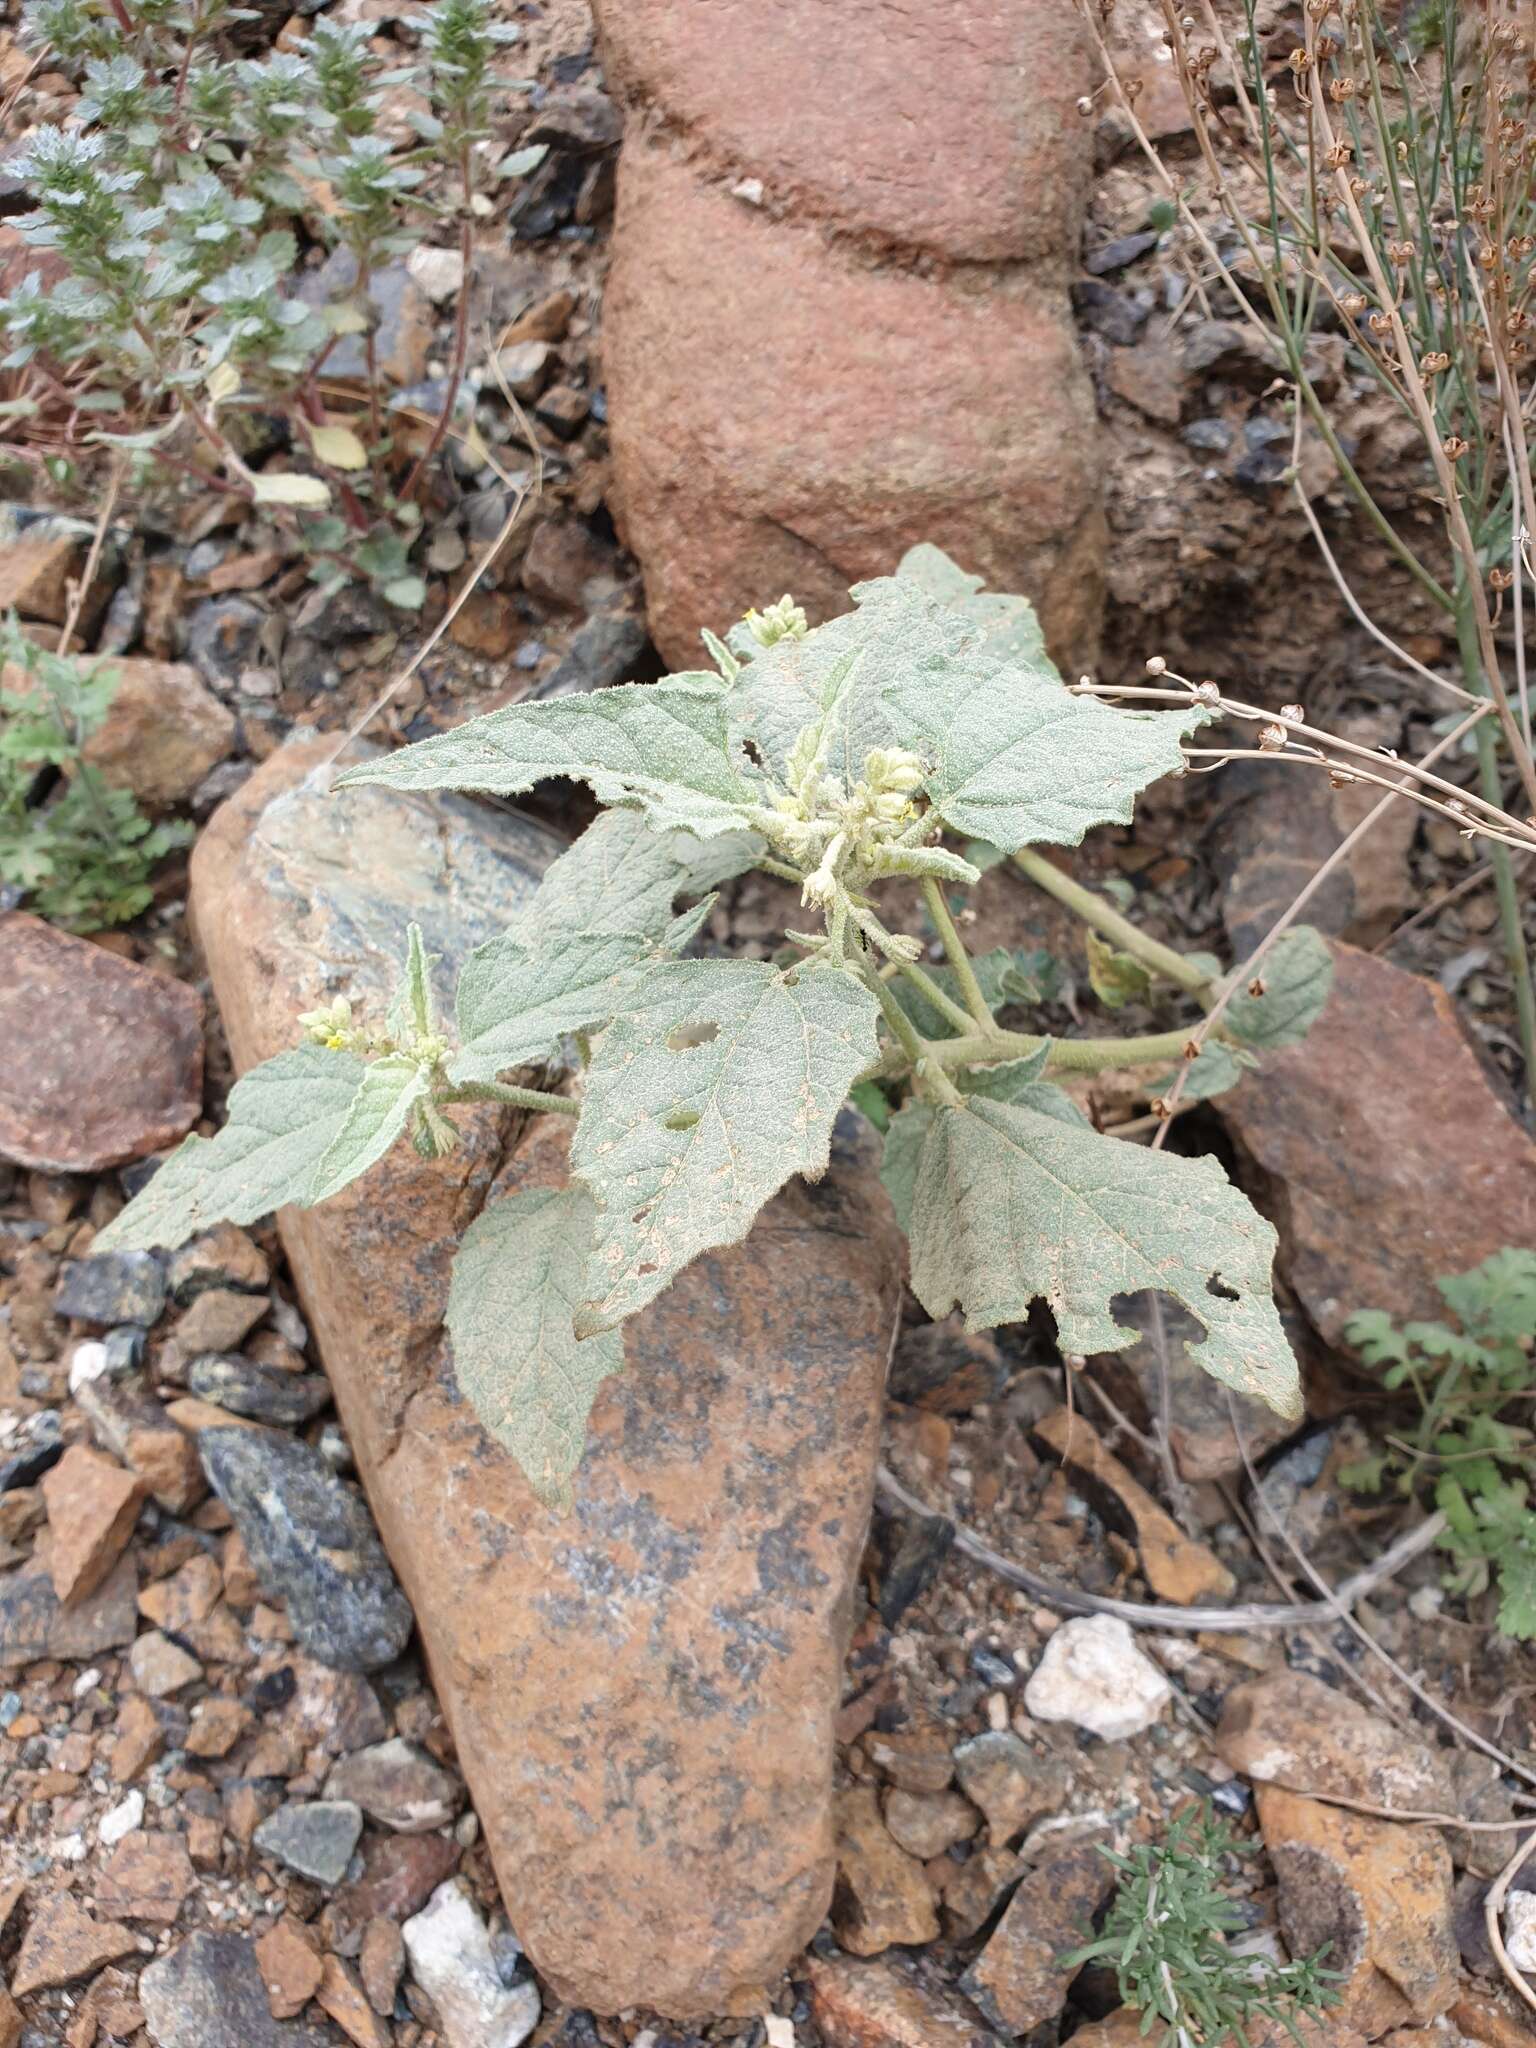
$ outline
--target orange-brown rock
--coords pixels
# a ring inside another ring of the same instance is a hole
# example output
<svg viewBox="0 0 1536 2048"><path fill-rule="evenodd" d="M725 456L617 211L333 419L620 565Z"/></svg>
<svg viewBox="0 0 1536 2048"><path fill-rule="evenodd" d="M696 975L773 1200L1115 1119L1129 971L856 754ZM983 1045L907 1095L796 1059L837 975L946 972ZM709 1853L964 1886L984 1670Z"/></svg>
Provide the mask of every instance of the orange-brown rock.
<svg viewBox="0 0 1536 2048"><path fill-rule="evenodd" d="M806 1962L813 2018L829 2048L976 2048L981 2034L974 2019L887 1960L859 1961L812 1956Z"/></svg>
<svg viewBox="0 0 1536 2048"><path fill-rule="evenodd" d="M848 1788L838 1796L836 1818L838 1879L833 1906L833 1924L840 1946L858 1956L874 1956L893 1946L922 1944L937 1938L939 1926L934 1895L921 1862L898 1844L882 1818L880 1802L873 1787L862 1783Z"/></svg>
<svg viewBox="0 0 1536 2048"><path fill-rule="evenodd" d="M558 1142L516 1148L506 1114L486 1107L463 1118L464 1144L444 1161L426 1163L403 1149L329 1206L280 1219L292 1266L392 1560L412 1601L438 1689L520 1940L561 1997L608 2014L639 2003L680 2017L721 2011L734 1987L772 1979L818 1927L832 1891L832 1734L853 1585L867 1526L885 1361L895 1322L896 1260L884 1195L846 1159L817 1188L786 1191L742 1247L702 1260L628 1330L628 1371L603 1389L569 1514L544 1509L459 1396L438 1332L453 1244L498 1179L505 1188L562 1170ZM554 849L539 827L459 800L294 786L328 749L322 741L282 749L211 822L194 858L193 907L238 1069L292 1043L294 1016L343 985L366 1013L383 1013L410 920L422 921L446 991L465 952L501 927Z"/></svg>
<svg viewBox="0 0 1536 2048"><path fill-rule="evenodd" d="M896 1L718 0L705 10L658 0L604 0L598 11L612 71L633 110L621 156L613 263L603 316L619 525L644 569L651 634L674 666L694 664L701 624L721 628L746 607L790 589L816 617L844 608L850 582L889 571L915 541L933 540L996 587L1032 594L1061 660L1088 661L1098 629L1103 546L1093 404L1061 285L1078 246L1092 139L1074 104L1093 83L1087 43L1072 10L1039 0L915 12Z"/></svg>
<svg viewBox="0 0 1536 2048"><path fill-rule="evenodd" d="M1278 1670L1235 1686L1225 1697L1215 1742L1223 1762L1258 1783L1276 1783L1298 1793L1311 1793L1399 1810L1466 1811L1465 1801L1453 1789L1446 1762L1421 1741L1368 1711L1352 1696L1302 1671Z"/></svg>
<svg viewBox="0 0 1536 2048"><path fill-rule="evenodd" d="M1092 1843L1084 1843L1043 1861L1024 1877L986 1946L962 1979L962 1987L992 2023L1010 2035L1025 2034L1061 2012L1075 1971L1059 1959L1091 1938L1094 1919L1116 1882L1113 1868Z"/></svg>
<svg viewBox="0 0 1536 2048"><path fill-rule="evenodd" d="M45 1171L100 1172L179 1141L202 1111L202 1000L189 985L56 929L29 915L13 912L0 918L0 1040L7 1052L0 1069L0 1156Z"/></svg>
<svg viewBox="0 0 1536 2048"><path fill-rule="evenodd" d="M215 698L189 664L117 656L105 664L86 656L88 664L111 674L115 682L107 715L83 747L84 758L112 785L129 789L148 809L167 809L191 796L203 777L232 751L237 731L233 714ZM30 681L18 665L8 663L0 673L0 689L25 693Z"/></svg>
<svg viewBox="0 0 1536 2048"><path fill-rule="evenodd" d="M1399 1318L1444 1316L1435 1278L1471 1267L1502 1246L1536 1244L1536 1146L1491 1086L1446 994L1439 986L1344 944L1334 943L1335 977L1330 1002L1304 1044L1265 1055L1262 1067L1217 1104L1233 1133L1269 1181L1281 1229L1282 1259L1294 1289L1325 1340L1339 1342L1349 1317L1360 1309L1386 1308Z"/></svg>
<svg viewBox="0 0 1536 2048"><path fill-rule="evenodd" d="M73 1444L41 1482L50 1527L49 1568L61 1603L66 1606L95 1590L111 1572L131 1534L148 1489L142 1479L81 1444Z"/></svg>
<svg viewBox="0 0 1536 2048"><path fill-rule="evenodd" d="M1256 1800L1260 1831L1279 1881L1279 1916L1287 1946L1292 1955L1311 1955L1327 1945L1326 1966L1343 1973L1337 2017L1372 2038L1393 2027L1428 2022L1447 2010L1457 1996L1459 1959L1452 1918L1453 1873L1449 1853L1438 1831L1383 1821L1301 1797L1274 1785L1259 1785Z"/></svg>

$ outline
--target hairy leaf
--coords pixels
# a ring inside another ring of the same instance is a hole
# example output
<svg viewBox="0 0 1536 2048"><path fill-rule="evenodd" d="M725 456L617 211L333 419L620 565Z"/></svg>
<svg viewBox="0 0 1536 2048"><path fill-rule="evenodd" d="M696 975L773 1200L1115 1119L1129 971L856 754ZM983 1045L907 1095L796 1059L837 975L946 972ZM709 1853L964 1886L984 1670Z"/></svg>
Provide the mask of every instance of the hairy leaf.
<svg viewBox="0 0 1536 2048"><path fill-rule="evenodd" d="M411 1029L425 1036L434 1029L435 1009L430 982L430 971L438 956L426 954L420 927L413 923L408 927L408 950L403 974L387 1013L387 1028L397 1039Z"/></svg>
<svg viewBox="0 0 1536 2048"><path fill-rule="evenodd" d="M959 1301L973 1330L1023 1319L1035 1297L1045 1297L1054 1313L1063 1350L1086 1354L1121 1349L1134 1342L1135 1332L1114 1322L1112 1298L1150 1288L1170 1294L1198 1318L1208 1333L1193 1355L1212 1376L1289 1414L1300 1413L1298 1374L1269 1292L1275 1233L1227 1181L1216 1161L1155 1153L1017 1105L971 1096L964 1107L934 1109L922 1146L912 1198L912 1285L921 1303L937 1319Z"/></svg>
<svg viewBox="0 0 1536 2048"><path fill-rule="evenodd" d="M559 856L547 870L532 900L510 923L508 932L532 950L572 933L637 932L659 936L669 924L678 895L700 896L751 867L763 844L752 834L723 834L701 840L684 831L656 832L636 810L616 809L601 813L567 852Z"/></svg>
<svg viewBox="0 0 1536 2048"><path fill-rule="evenodd" d="M761 961L717 959L667 964L648 974L597 1048L571 1156L573 1170L598 1198L599 1214L587 1294L576 1325L584 1332L611 1326L652 1299L698 1253L745 1237L758 1210L794 1171L815 1175L826 1167L833 1122L851 1083L876 1058L878 1005L867 989L839 971L800 968L781 973Z"/></svg>
<svg viewBox="0 0 1536 2048"><path fill-rule="evenodd" d="M577 1340L572 1316L581 1296L593 1230L594 1204L583 1188L526 1191L495 1202L466 1231L454 1263L446 1316L457 1383L486 1429L512 1453L543 1501L569 1503L569 1479L582 1455L588 1417L602 1380L624 1368L623 1334L615 1329Z"/></svg>
<svg viewBox="0 0 1536 2048"><path fill-rule="evenodd" d="M982 577L964 571L942 550L930 543L921 543L908 550L897 567L898 577L918 585L927 596L960 616L978 632L980 649L996 658L1056 673L1045 650L1044 638L1033 604L1025 597L985 591Z"/></svg>
<svg viewBox="0 0 1536 2048"><path fill-rule="evenodd" d="M974 958L972 964L983 996L994 1010L1010 1005L1032 1005L1044 1001L1055 974L1055 962L1041 949L1014 951L998 947ZM939 1039L954 1035L954 1027L917 987L901 978L892 984L892 993L924 1038ZM963 1001L957 975L946 965L927 969L932 979L956 1002Z"/></svg>
<svg viewBox="0 0 1536 2048"><path fill-rule="evenodd" d="M1211 1038L1204 1044L1195 1059L1184 1068L1185 1078L1181 1100L1190 1103L1212 1098L1237 1086L1246 1072L1258 1064L1254 1055ZM1172 1092L1180 1070L1176 1068L1149 1085L1153 1096L1165 1096Z"/></svg>
<svg viewBox="0 0 1536 2048"><path fill-rule="evenodd" d="M856 610L798 639L784 639L758 654L744 669L730 700L740 736L754 742L771 771L782 772L798 735L809 727L825 731L828 770L851 786L872 747L915 749L930 764L925 786L933 806L953 829L1011 852L1031 842L1077 844L1095 823L1130 820L1135 797L1148 783L1183 766L1180 738L1207 721L1202 706L1155 713L1126 712L1068 691L1048 663L998 660L975 622L934 602L916 583L899 576L856 586Z"/></svg>
<svg viewBox="0 0 1536 2048"><path fill-rule="evenodd" d="M413 1110L431 1093L427 1071L418 1061L395 1054L368 1063L340 1127L320 1158L307 1200L314 1205L331 1197L381 1159L407 1127Z"/></svg>
<svg viewBox="0 0 1536 2048"><path fill-rule="evenodd" d="M670 675L657 684L620 686L542 703L512 705L380 759L357 765L338 778L338 787L372 782L412 790L446 788L515 796L548 777L563 776L588 783L601 803L638 806L658 829L681 828L702 837L743 830L761 787L728 738L724 683L715 674Z"/></svg>
<svg viewBox="0 0 1536 2048"><path fill-rule="evenodd" d="M1272 1049L1301 1042L1326 1007L1333 980L1333 957L1326 941L1315 928L1302 925L1284 932L1259 968L1264 990L1257 996L1241 991L1228 1005L1225 1021L1232 1034L1250 1045Z"/></svg>
<svg viewBox="0 0 1536 2048"><path fill-rule="evenodd" d="M913 1197L922 1150L935 1114L930 1105L913 1098L891 1122L885 1135L880 1174L903 1233L911 1236Z"/></svg>
<svg viewBox="0 0 1536 2048"><path fill-rule="evenodd" d="M1035 1054L999 1065L974 1069L959 1078L963 1092L997 1102L1011 1103L1070 1124L1092 1128L1090 1119L1063 1089L1043 1078L1052 1045L1047 1040Z"/></svg>
<svg viewBox="0 0 1536 2048"><path fill-rule="evenodd" d="M193 1133L165 1161L151 1181L94 1241L96 1252L177 1247L221 1221L247 1225L287 1204L308 1205L318 1164L340 1132L364 1076L363 1063L351 1055L309 1044L280 1054L251 1070L230 1092L226 1125L210 1140Z"/></svg>

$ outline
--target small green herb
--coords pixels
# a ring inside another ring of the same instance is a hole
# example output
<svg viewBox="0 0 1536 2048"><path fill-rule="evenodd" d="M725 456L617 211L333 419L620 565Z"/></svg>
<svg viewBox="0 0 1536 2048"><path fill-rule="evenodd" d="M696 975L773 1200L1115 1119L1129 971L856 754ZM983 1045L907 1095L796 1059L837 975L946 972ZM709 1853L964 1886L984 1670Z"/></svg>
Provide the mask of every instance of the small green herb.
<svg viewBox="0 0 1536 2048"><path fill-rule="evenodd" d="M30 910L65 929L86 931L127 922L151 902L150 877L159 860L191 839L192 827L174 822L154 824L141 813L131 791L109 786L83 753L84 744L105 720L116 684L110 665L83 666L40 648L23 634L13 616L0 625L0 661L21 668L29 683L26 691L0 689L0 880L14 887Z"/></svg>
<svg viewBox="0 0 1536 2048"><path fill-rule="evenodd" d="M1418 1320L1399 1327L1384 1310L1361 1311L1346 1324L1345 1336L1391 1391L1410 1389L1420 1410L1417 1424L1406 1437L1392 1436L1383 1450L1340 1470L1342 1482L1364 1492L1380 1492L1389 1482L1406 1495L1432 1481L1435 1501L1447 1518L1441 1544L1455 1562L1444 1583L1454 1592L1476 1596L1495 1581L1501 1597L1497 1625L1507 1637L1536 1638L1536 1512L1527 1503L1533 1431L1514 1416L1536 1387L1536 1251L1506 1248L1469 1271L1436 1282L1456 1324Z"/></svg>
<svg viewBox="0 0 1536 2048"><path fill-rule="evenodd" d="M1254 1854L1205 1806L1176 1815L1162 1844L1140 1845L1125 1856L1104 1849L1122 1879L1100 1936L1061 1960L1064 1968L1103 1962L1115 1971L1122 2001L1143 2014L1143 2036L1150 2040L1163 2022L1157 2048L1214 2048L1233 2041L1247 2048L1247 2027L1260 2018L1274 2021L1300 2042L1299 2019L1316 2019L1339 1998L1333 1984L1339 1973L1322 1968L1326 1947L1314 1956L1280 1964L1264 1953L1234 1953L1227 1939L1245 1928L1243 1913L1221 1888L1222 1859Z"/></svg>

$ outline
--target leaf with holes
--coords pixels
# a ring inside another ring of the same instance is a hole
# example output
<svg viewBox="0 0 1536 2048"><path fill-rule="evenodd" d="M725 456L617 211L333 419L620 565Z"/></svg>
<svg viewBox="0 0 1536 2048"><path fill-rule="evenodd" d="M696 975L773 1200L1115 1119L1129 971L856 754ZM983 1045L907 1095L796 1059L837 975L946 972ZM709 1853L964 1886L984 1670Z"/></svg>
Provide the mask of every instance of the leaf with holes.
<svg viewBox="0 0 1536 2048"><path fill-rule="evenodd" d="M573 1170L597 1198L599 1213L587 1291L576 1325L583 1334L611 1326L652 1300L699 1252L744 1238L758 1210L794 1172L817 1176L827 1164L833 1122L853 1080L876 1059L878 1002L862 984L831 968L778 971L766 963L741 959L672 962L649 972L597 1047L571 1156Z"/></svg>
<svg viewBox="0 0 1536 2048"><path fill-rule="evenodd" d="M149 1183L94 1240L95 1252L177 1247L223 1220L245 1226L286 1205L308 1205L318 1164L340 1132L365 1074L363 1063L351 1055L309 1044L280 1054L250 1071L230 1092L226 1125L211 1139L192 1134L164 1161Z"/></svg>
<svg viewBox="0 0 1536 2048"><path fill-rule="evenodd" d="M1257 970L1262 986L1257 995L1246 989L1233 997L1224 1018L1231 1034L1250 1046L1273 1049L1301 1042L1324 1011L1331 991L1334 969L1332 952L1316 928L1302 925L1285 931Z"/></svg>
<svg viewBox="0 0 1536 2048"><path fill-rule="evenodd" d="M581 1458L590 1409L604 1379L624 1369L623 1334L615 1329L578 1340L572 1318L582 1292L595 1210L586 1190L568 1188L522 1192L491 1204L467 1230L454 1264L446 1316L457 1382L486 1429L512 1453L541 1498L550 1504L570 1504L570 1478Z"/></svg>
<svg viewBox="0 0 1536 2048"><path fill-rule="evenodd" d="M587 782L601 803L638 807L657 829L681 828L702 838L749 829L762 784L727 734L726 685L714 674L684 673L654 684L621 686L541 703L513 705L344 772L337 787L375 783L406 790L453 789L514 796L553 776Z"/></svg>
<svg viewBox="0 0 1536 2048"><path fill-rule="evenodd" d="M1170 1294L1199 1319L1208 1334L1191 1355L1216 1379L1293 1416L1301 1412L1297 1370L1269 1292L1275 1235L1210 1158L1189 1159L1144 1149L1025 1107L972 1095L962 1107L925 1110L926 1126L911 1193L912 1286L924 1308L937 1319L959 1303L972 1330L1021 1321L1037 1297L1049 1302L1063 1351L1088 1355L1128 1347L1137 1333L1114 1321L1113 1297L1151 1289Z"/></svg>

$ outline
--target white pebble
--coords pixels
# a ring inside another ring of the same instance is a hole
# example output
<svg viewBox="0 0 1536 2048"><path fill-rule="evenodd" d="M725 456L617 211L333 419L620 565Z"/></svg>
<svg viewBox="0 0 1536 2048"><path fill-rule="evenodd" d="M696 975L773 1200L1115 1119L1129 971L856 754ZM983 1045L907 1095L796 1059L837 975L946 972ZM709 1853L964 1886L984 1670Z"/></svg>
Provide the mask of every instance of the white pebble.
<svg viewBox="0 0 1536 2048"><path fill-rule="evenodd" d="M1511 1892L1504 1907L1504 1938L1510 1961L1516 1969L1526 1973L1536 1974L1536 1892Z"/></svg>
<svg viewBox="0 0 1536 2048"><path fill-rule="evenodd" d="M1053 1633L1024 1691L1025 1704L1036 1721L1067 1721L1107 1740L1123 1740L1156 1724L1173 1693L1167 1679L1139 1648L1127 1623L1116 1617L1099 1615L1068 1620Z"/></svg>
<svg viewBox="0 0 1536 2048"><path fill-rule="evenodd" d="M518 2048L538 2023L541 2007L538 1989L529 1981L509 1990L500 1981L486 1925L464 1887L452 1880L438 1887L422 1912L405 1922L401 1930L413 1977L437 2010L447 2048Z"/></svg>
<svg viewBox="0 0 1536 2048"><path fill-rule="evenodd" d="M69 1370L69 1386L71 1393L78 1393L81 1387L100 1377L106 1371L107 1353L105 1344L97 1341L88 1341L77 1344L71 1355Z"/></svg>
<svg viewBox="0 0 1536 2048"><path fill-rule="evenodd" d="M113 1846L139 1827L144 1819L145 1800L142 1792L136 1789L129 1792L118 1804L103 1815L98 1825L98 1837L103 1845Z"/></svg>

